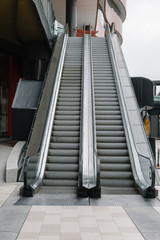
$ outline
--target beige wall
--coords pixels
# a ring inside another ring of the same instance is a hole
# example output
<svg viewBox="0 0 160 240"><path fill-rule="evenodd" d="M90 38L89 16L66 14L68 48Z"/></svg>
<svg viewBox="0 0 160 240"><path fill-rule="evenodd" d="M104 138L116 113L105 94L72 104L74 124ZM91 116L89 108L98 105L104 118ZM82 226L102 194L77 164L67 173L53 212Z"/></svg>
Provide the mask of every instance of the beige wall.
<svg viewBox="0 0 160 240"><path fill-rule="evenodd" d="M96 20L97 4L97 0L77 0L77 20L78 28L82 28L84 24L89 24L91 25L93 30L95 29Z"/></svg>
<svg viewBox="0 0 160 240"><path fill-rule="evenodd" d="M78 28L82 28L84 24L91 24L94 29L95 27L96 16L97 4L97 0L77 0L77 22ZM66 12L66 0L52 0L53 6L54 11L56 19L62 24L65 25Z"/></svg>
<svg viewBox="0 0 160 240"><path fill-rule="evenodd" d="M105 20L107 21L111 26L113 22L115 24L115 28L117 32L119 35L121 41L122 43L122 21L121 19L113 9L111 9L108 3L108 1L103 0L99 0L99 2L103 10ZM96 30L98 30L100 22L99 24L98 22ZM127 2L124 0L122 1L120 1L124 4Z"/></svg>
<svg viewBox="0 0 160 240"><path fill-rule="evenodd" d="M55 16L58 22L64 25L65 25L66 17L66 0L52 0L53 7Z"/></svg>

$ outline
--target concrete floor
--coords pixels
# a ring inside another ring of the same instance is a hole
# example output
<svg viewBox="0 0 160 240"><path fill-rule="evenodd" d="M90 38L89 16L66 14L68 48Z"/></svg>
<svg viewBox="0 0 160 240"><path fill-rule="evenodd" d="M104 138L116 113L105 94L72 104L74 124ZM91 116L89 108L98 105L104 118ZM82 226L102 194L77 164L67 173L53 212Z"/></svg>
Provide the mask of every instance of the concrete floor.
<svg viewBox="0 0 160 240"><path fill-rule="evenodd" d="M139 240L143 239L150 240L160 240L160 197L153 199L145 199L139 195L104 195L99 199L77 199L76 195L72 194L48 194L41 192L32 198L23 198L18 194L22 183L6 184L4 171L5 167L6 159L13 147L13 143L8 144L0 143L0 169L1 173L0 182L0 239L9 240L28 240L44 239L47 240L51 239L54 240L70 240L74 239L89 240L130 240L134 239Z"/></svg>

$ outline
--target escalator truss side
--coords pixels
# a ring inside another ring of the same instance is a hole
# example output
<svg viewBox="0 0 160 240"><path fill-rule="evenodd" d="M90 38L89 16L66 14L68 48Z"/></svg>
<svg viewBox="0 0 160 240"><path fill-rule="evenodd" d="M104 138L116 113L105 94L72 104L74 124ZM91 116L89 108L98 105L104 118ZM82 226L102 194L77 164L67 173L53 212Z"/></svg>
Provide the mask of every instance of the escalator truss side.
<svg viewBox="0 0 160 240"><path fill-rule="evenodd" d="M47 114L41 139L39 149L37 153L29 156L26 156L24 167L24 185L22 189L21 190L21 194L24 196L32 196L37 192L39 188L42 184L43 175L44 175L46 161L48 149L50 141L50 138L52 130L52 125L53 123L56 106L60 83L63 66L66 49L68 38L68 28L66 28L66 32L64 35L63 41L61 47L59 59L53 54L51 58L51 61L57 59L58 63L57 68L55 72L55 76L53 76L54 81L52 93L50 98L48 111ZM51 68L53 64L50 64L49 68ZM48 72L48 76L50 77L49 70ZM46 80L46 85L47 83L47 78ZM42 97L43 99L43 94Z"/></svg>

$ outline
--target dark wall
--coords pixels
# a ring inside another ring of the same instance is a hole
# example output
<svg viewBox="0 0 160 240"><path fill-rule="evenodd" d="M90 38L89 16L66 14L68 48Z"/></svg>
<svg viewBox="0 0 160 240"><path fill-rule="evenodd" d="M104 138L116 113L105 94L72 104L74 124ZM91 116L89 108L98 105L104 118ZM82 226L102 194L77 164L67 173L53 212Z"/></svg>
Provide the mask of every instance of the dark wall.
<svg viewBox="0 0 160 240"><path fill-rule="evenodd" d="M132 77L131 79L132 81L136 96L138 101L139 107L149 106L152 107L154 106L153 97L153 82L150 80L146 78L140 77Z"/></svg>

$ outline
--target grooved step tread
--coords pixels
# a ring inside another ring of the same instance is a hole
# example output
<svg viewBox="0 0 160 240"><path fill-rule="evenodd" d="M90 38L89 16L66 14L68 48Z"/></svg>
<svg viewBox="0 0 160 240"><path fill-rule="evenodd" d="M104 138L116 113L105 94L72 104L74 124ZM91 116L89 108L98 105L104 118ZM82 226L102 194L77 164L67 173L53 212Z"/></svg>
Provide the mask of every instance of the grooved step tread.
<svg viewBox="0 0 160 240"><path fill-rule="evenodd" d="M66 52L64 62L61 80L55 114L52 130L47 159L46 167L43 182L43 186L61 191L65 191L74 187L78 188L77 187L78 183L79 144L80 140L80 122L81 100L81 83L82 61L82 38L69 38L68 40Z"/></svg>
<svg viewBox="0 0 160 240"><path fill-rule="evenodd" d="M122 119L121 115L116 87L114 77L110 56L107 42L105 38L92 38L93 69L94 83L95 109L96 126L97 146L97 152L100 159L100 183L101 187L106 191L111 191L115 193L125 191L131 188L133 192L133 176L130 163Z"/></svg>

